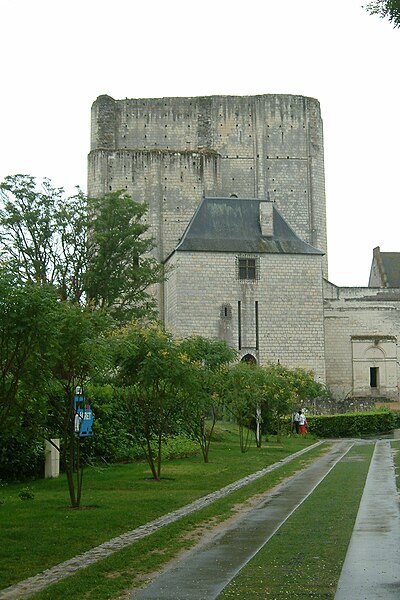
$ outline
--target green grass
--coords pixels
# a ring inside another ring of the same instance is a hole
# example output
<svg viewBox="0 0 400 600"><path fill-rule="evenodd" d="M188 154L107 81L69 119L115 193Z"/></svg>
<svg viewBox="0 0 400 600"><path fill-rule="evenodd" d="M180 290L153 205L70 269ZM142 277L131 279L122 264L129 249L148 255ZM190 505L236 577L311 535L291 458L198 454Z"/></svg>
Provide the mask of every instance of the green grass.
<svg viewBox="0 0 400 600"><path fill-rule="evenodd" d="M165 563L196 544L202 534L224 520L236 513L237 507L256 495L264 492L309 463L327 449L322 446L283 467L268 474L263 478L216 502L204 509L188 516L170 525L91 566L31 597L35 600L62 600L79 595L80 598L91 600L103 600L124 597L127 591L144 583L150 574L161 568Z"/></svg>
<svg viewBox="0 0 400 600"><path fill-rule="evenodd" d="M239 452L236 432L226 433L223 440L212 445L210 456L210 463L205 466L200 456L164 463L162 482L155 482L149 478L149 469L145 463L139 463L87 469L84 476L83 510L73 510L67 507L69 502L65 477L52 480L38 480L28 484L35 497L30 500L21 500L19 494L26 484L11 484L0 487L0 562L2 569L0 576L0 590L94 547L103 542L139 526L224 486L250 473L257 471L314 442L314 440L295 437L285 439L284 444L266 443L262 449L251 448L245 455ZM224 518L219 513L220 508L211 506L203 515L191 516L182 530L210 517ZM149 540L145 540L118 554L131 550L134 556L137 551L142 564ZM275 481L305 462L304 458L296 461L297 467L293 465L279 471L270 481ZM167 545L160 560L168 559L169 534L163 531L156 534L161 539L166 536ZM177 552L183 542L171 538L171 553ZM118 577L107 577L107 582L111 588ZM238 502L242 496L238 493L228 503ZM263 478L261 486L268 485L269 478ZM258 488L256 484L250 487L256 494ZM158 561L149 556L151 566ZM82 590L87 589L86 584L82 584ZM154 548L159 549L160 540ZM182 525L176 524L179 532ZM71 597L59 595L50 597ZM243 494L252 493L250 489Z"/></svg>
<svg viewBox="0 0 400 600"><path fill-rule="evenodd" d="M222 600L237 598L252 600L263 599L277 600L298 599L304 600L315 599L324 600L334 597L337 585L358 510L374 446L370 444L354 446L346 458L338 464L312 494L286 522L268 543L225 589L218 597Z"/></svg>

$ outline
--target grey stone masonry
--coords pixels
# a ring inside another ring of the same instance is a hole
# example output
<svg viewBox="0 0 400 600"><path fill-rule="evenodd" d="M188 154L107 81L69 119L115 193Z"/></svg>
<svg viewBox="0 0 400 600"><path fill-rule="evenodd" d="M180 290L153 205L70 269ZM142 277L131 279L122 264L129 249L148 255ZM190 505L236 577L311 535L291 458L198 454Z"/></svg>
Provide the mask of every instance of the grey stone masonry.
<svg viewBox="0 0 400 600"><path fill-rule="evenodd" d="M99 96L92 107L91 144L88 167L88 194L94 196L121 189L126 190L135 200L149 204L149 219L160 258L165 258L177 244L203 195L268 199L275 202L281 213L300 238L327 254L323 138L323 129L319 102L312 98L293 95L266 94L255 96L225 96L115 100L109 96ZM324 257L324 272L327 277L327 257Z"/></svg>

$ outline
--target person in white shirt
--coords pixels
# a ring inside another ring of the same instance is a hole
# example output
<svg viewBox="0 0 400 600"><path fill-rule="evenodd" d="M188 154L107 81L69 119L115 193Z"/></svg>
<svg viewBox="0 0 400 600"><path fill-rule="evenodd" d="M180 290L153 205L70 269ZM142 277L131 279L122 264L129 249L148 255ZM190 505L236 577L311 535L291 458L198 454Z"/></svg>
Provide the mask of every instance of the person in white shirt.
<svg viewBox="0 0 400 600"><path fill-rule="evenodd" d="M305 414L303 410L300 410L299 413L299 431L300 435L305 435L307 432L307 422Z"/></svg>

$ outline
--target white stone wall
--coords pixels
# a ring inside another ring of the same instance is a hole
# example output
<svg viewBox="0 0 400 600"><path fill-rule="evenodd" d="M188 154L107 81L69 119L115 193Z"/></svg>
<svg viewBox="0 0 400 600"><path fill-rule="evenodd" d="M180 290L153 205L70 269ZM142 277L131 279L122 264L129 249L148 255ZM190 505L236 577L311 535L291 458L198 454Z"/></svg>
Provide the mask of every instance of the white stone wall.
<svg viewBox="0 0 400 600"><path fill-rule="evenodd" d="M222 337L243 355L247 353L253 354L262 365L270 361L279 362L291 368L298 367L313 370L318 380L325 383L324 333L322 293L321 256L305 255L264 254L257 256L260 277L254 282L241 282L237 276L237 256L233 253L202 253L177 251L169 261L173 272L165 286L165 326L181 337L197 334L209 337Z"/></svg>
<svg viewBox="0 0 400 600"><path fill-rule="evenodd" d="M327 384L338 400L353 396L384 396L399 399L398 391L400 383L399 356L398 340L400 336L400 290L383 290L367 288L337 288L328 286L328 291L325 295L325 323ZM373 366L379 369L379 384L377 388L370 388L370 370Z"/></svg>

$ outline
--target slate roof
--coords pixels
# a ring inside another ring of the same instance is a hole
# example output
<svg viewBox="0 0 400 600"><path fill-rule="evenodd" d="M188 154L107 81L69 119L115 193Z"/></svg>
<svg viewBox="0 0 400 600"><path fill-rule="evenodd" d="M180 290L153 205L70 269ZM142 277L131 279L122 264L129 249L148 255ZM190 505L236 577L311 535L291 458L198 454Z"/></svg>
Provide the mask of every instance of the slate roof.
<svg viewBox="0 0 400 600"><path fill-rule="evenodd" d="M380 252L380 255L383 267L387 282L387 287L391 287L396 288L400 287L400 253L396 252Z"/></svg>
<svg viewBox="0 0 400 600"><path fill-rule="evenodd" d="M370 272L369 287L400 288L400 252L381 252L379 246L373 249L373 258Z"/></svg>
<svg viewBox="0 0 400 600"><path fill-rule="evenodd" d="M185 251L259 253L304 254L323 255L323 252L303 241L295 234L274 205L273 206L273 236L262 236L259 218L260 204L260 199L226 198L204 198L189 224L175 251Z"/></svg>

